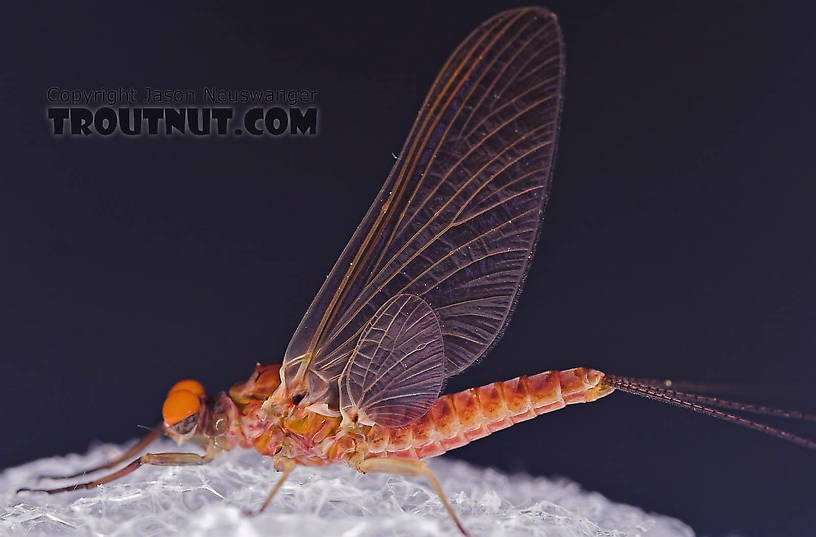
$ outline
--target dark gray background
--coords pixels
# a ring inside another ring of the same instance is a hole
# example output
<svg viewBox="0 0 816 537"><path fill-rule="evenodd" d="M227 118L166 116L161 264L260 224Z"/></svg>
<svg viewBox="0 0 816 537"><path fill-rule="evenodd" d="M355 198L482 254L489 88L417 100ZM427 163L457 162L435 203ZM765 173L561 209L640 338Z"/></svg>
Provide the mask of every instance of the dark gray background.
<svg viewBox="0 0 816 537"><path fill-rule="evenodd" d="M150 9L131 2L126 11L51 6L4 15L0 87L3 160L0 187L0 402L4 417L0 467L87 448L93 440L120 442L139 434L138 424L155 424L166 389L177 379L196 376L213 392L247 376L255 362L278 361L304 310L389 171L428 86L446 57L476 24L509 5L300 7L265 2L246 7ZM812 13L795 3L748 6L735 2L582 2L550 1L562 21L567 47L567 94L553 194L533 267L513 320L502 342L483 363L450 382L451 390L549 369L585 365L620 374L725 382L755 387L742 397L814 411L816 331L814 109L816 52ZM451 455L506 470L566 476L613 499L678 517L705 535L805 535L815 523L816 454L756 433L618 393L596 404L569 408L491 436ZM50 85L81 88L126 86L260 88L309 88L319 91L320 133L316 139L59 139L49 136L45 92ZM786 424L812 436L815 428Z"/></svg>

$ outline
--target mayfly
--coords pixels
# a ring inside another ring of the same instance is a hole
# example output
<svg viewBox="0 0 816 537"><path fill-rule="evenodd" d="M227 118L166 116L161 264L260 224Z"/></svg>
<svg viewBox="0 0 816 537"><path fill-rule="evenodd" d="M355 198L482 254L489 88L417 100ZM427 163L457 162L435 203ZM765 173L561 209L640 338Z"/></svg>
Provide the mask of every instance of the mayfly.
<svg viewBox="0 0 816 537"><path fill-rule="evenodd" d="M257 512L264 510L296 466L345 463L358 471L426 477L462 534L465 529L424 461L524 420L574 404L596 401L617 389L717 417L815 449L816 443L714 407L808 419L814 416L687 393L664 383L609 375L586 367L540 373L441 396L444 381L479 360L497 343L509 321L531 262L551 184L564 85L564 49L557 17L543 8L522 8L499 13L476 28L452 54L433 83L390 175L307 311L292 338L281 364L257 365L248 380L210 397L199 382L185 379L172 387L163 403L163 423L121 457L87 472L115 467L137 456L121 469L90 482L41 491L52 493L95 487L127 475L143 465L202 465L231 448L253 448L272 459L281 476ZM190 442L201 446L205 453L140 453L163 433L180 443Z"/></svg>

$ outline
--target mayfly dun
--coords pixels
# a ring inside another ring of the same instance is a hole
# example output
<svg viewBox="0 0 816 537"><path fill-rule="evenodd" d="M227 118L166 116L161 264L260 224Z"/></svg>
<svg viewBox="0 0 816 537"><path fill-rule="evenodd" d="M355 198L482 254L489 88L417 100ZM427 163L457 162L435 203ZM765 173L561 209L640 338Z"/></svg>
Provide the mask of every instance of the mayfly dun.
<svg viewBox="0 0 816 537"><path fill-rule="evenodd" d="M592 402L620 390L733 422L814 449L815 442L734 414L732 410L813 420L813 415L733 402L682 391L682 386L611 375L585 367L538 373L442 396L444 381L479 360L498 342L512 314L531 262L551 184L564 88L564 48L556 16L542 8L522 8L499 13L476 28L452 54L433 83L391 173L295 331L281 363L257 365L247 381L235 384L229 391L209 396L198 381L184 380L172 386L163 404L161 425L121 457L87 472L123 467L94 481L38 491L52 493L92 488L127 475L143 465L183 466L207 464L224 451L250 447L271 458L281 475L257 513L265 509L292 471L299 465L317 466L344 463L359 471L426 477L457 527L467 533L434 476L423 461L517 423L572 404ZM203 453L140 453L161 435L203 447Z"/></svg>

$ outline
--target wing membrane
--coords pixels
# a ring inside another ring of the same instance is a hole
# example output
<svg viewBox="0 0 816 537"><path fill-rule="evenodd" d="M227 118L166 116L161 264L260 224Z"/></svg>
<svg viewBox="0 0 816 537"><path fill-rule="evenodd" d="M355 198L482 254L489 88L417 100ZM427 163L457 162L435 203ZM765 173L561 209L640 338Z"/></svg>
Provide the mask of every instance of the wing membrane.
<svg viewBox="0 0 816 537"><path fill-rule="evenodd" d="M449 58L429 92L396 163L381 190L304 317L287 350L282 370L284 381L291 392L308 391L307 402L324 401L337 408L337 378L345 368L365 326L386 301L404 292L421 297L432 307L440 323L444 344L445 376L456 374L481 357L499 338L509 319L532 256L548 194L561 105L563 78L563 47L556 17L542 8L524 8L500 13L476 28Z"/></svg>
<svg viewBox="0 0 816 537"><path fill-rule="evenodd" d="M362 422L371 422L390 427L398 427L416 420L425 414L439 395L444 381L444 342L438 319L429 303L416 295L400 294L387 301L366 325L340 380L340 408L352 418L355 411Z"/></svg>

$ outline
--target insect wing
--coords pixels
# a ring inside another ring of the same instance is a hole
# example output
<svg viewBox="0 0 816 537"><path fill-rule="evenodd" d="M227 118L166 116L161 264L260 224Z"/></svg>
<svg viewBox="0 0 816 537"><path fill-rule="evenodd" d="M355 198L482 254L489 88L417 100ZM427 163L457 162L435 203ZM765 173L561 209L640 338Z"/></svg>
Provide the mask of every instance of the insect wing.
<svg viewBox="0 0 816 537"><path fill-rule="evenodd" d="M404 293L419 296L431 306L439 320L443 338L446 376L454 375L478 359L498 340L508 321L530 262L548 193L559 122L564 68L561 35L555 16L542 8L523 8L500 13L476 28L450 57L431 88L398 159L384 185L301 322L288 347L281 371L289 393L304 392L307 402L324 402L336 408L340 378L368 321L391 298Z"/></svg>
<svg viewBox="0 0 816 537"><path fill-rule="evenodd" d="M396 427L412 422L425 414L439 395L444 381L444 344L439 322L430 305L417 295L400 294L387 301L367 324L340 380L340 407L346 415L357 413L373 423L390 427Z"/></svg>

